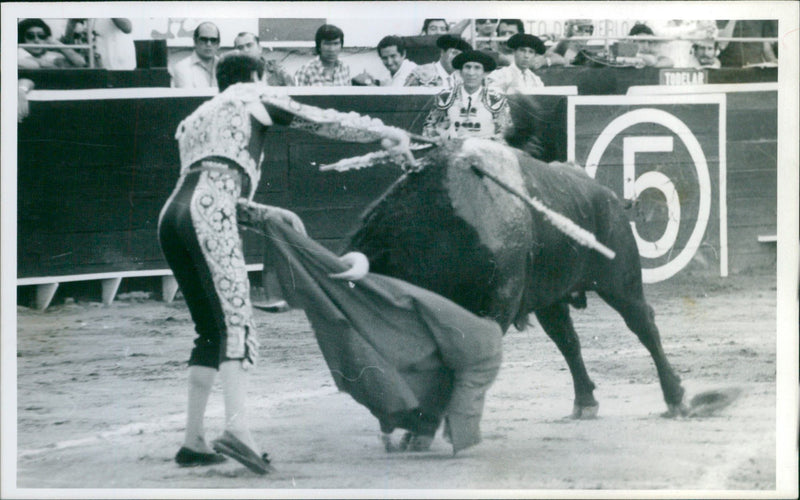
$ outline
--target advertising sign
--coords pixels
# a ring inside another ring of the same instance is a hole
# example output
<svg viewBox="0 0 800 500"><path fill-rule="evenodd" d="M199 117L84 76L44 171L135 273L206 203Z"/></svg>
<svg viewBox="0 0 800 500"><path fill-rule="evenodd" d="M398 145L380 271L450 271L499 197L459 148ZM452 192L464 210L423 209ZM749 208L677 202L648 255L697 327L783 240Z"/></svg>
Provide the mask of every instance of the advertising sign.
<svg viewBox="0 0 800 500"><path fill-rule="evenodd" d="M661 69L659 72L659 81L660 85L700 85L708 83L708 80L706 70L700 69L690 69Z"/></svg>
<svg viewBox="0 0 800 500"><path fill-rule="evenodd" d="M568 103L568 160L584 166L587 174L613 190L630 205L631 226L640 251L644 281L650 283L667 280L691 264L704 269L719 265L720 276L727 276L727 227L725 135L725 94L707 95L629 96L570 96Z"/></svg>

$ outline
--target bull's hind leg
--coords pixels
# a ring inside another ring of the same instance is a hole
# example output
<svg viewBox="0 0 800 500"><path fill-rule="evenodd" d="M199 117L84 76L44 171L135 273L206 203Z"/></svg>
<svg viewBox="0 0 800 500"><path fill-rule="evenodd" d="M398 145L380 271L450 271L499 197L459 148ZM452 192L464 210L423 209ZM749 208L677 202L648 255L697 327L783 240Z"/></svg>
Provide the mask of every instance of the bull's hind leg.
<svg viewBox="0 0 800 500"><path fill-rule="evenodd" d="M681 385L679 376L675 373L667 359L662 346L659 333L654 321L654 311L645 301L641 294L636 298L628 297L622 298L598 291L599 295L622 316L626 324L637 336L650 353L656 365L660 383L669 410L666 415L671 417L688 414L688 409L683 402L684 389Z"/></svg>
<svg viewBox="0 0 800 500"><path fill-rule="evenodd" d="M570 317L568 303L558 303L551 306L534 311L541 325L547 334L555 343L567 362L573 379L575 397L572 418L592 418L596 417L599 405L592 394L595 386L589 377L582 358L579 339L575 331Z"/></svg>

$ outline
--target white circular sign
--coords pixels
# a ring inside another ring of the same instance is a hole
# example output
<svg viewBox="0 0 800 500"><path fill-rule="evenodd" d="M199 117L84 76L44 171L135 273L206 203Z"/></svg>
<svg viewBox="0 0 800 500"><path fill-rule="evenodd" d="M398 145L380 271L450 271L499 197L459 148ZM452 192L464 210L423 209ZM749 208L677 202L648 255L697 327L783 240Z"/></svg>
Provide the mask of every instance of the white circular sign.
<svg viewBox="0 0 800 500"><path fill-rule="evenodd" d="M690 155L696 171L699 185L699 205L696 223L686 244L672 260L658 267L642 269L644 283L652 283L665 280L673 276L687 265L701 244L710 217L711 201L711 183L706 158L698 141L686 124L673 115L665 111L653 108L641 108L624 114L612 121L602 132L592 147L586 161L586 171L593 179L596 175L599 161L614 138L626 129L640 123L656 123L669 129L683 142ZM677 235L679 219L674 219L675 212L672 208L669 221L662 237L656 242L646 242L638 237L638 233L634 230L637 240L645 243L644 248L640 246L640 254L644 257L663 255L669 248L664 248L664 244L674 245ZM646 173L643 179L634 181L636 195L647 188L656 187L654 181L663 181L664 175L658 179ZM670 202L674 187L671 182L667 183L673 189L665 188L664 193ZM678 203L677 216L681 212ZM657 244L657 250L649 248Z"/></svg>

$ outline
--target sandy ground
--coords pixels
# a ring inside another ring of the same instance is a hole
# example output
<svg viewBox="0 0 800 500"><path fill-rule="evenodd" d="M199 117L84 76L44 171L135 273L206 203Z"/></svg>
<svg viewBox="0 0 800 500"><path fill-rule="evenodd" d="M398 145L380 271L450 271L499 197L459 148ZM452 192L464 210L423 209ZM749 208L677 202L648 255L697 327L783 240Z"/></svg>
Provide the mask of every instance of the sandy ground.
<svg viewBox="0 0 800 500"><path fill-rule="evenodd" d="M650 356L618 316L595 295L589 295L589 309L573 312L589 372L598 387L599 418L580 422L568 418L572 405L572 383L564 360L537 324L505 335L503 368L488 395L482 426L484 442L453 457L450 446L438 436L429 452L387 454L381 446L377 421L346 394L337 392L303 312L255 313L261 328L261 362L253 375L250 420L255 436L273 458L277 473L259 477L233 461L207 468L179 468L172 460L182 438L185 398L185 363L194 335L185 303L123 297L109 306L83 302L54 306L44 313L20 307L18 313L17 487L22 488L189 488L272 489L364 488L382 496L386 489L653 489L768 490L776 488L776 383L775 277L699 278L648 286L645 292L656 313L668 357L683 379L689 397L707 389L741 388L742 394L733 404L711 416L673 420L660 417L666 409ZM208 439L216 437L224 426L221 392L217 386L210 402L207 421Z"/></svg>

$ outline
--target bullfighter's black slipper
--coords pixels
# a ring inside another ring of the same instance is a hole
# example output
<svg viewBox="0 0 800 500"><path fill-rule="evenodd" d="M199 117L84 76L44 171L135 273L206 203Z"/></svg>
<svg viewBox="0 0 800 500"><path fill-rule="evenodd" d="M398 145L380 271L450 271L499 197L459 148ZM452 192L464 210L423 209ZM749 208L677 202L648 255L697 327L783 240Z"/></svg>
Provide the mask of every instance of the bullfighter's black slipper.
<svg viewBox="0 0 800 500"><path fill-rule="evenodd" d="M226 458L222 455L218 453L209 453L197 452L185 447L181 447L175 457L175 461L182 467L204 466L218 464L226 461Z"/></svg>
<svg viewBox="0 0 800 500"><path fill-rule="evenodd" d="M258 474L264 474L276 470L270 465L266 453L260 457L250 448L228 431L225 431L221 437L211 442L214 450L230 457L239 462L250 470Z"/></svg>

